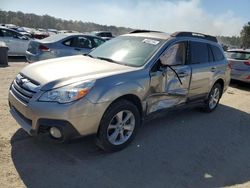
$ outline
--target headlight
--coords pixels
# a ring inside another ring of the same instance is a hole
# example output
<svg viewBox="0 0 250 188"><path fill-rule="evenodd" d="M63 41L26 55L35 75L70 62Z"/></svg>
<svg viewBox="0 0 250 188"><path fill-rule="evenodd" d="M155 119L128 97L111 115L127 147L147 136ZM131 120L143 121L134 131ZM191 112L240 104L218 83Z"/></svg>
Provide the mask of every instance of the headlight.
<svg viewBox="0 0 250 188"><path fill-rule="evenodd" d="M49 91L45 92L39 99L39 101L47 102L51 102L66 103L74 101L79 99L85 96L91 89L94 85L95 81L91 80L93 81L87 81L73 84L63 87Z"/></svg>

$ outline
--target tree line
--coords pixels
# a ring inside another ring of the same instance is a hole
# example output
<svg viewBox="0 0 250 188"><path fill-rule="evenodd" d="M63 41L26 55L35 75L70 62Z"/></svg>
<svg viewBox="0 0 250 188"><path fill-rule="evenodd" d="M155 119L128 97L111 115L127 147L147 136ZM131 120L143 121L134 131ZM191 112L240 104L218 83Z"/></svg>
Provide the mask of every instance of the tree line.
<svg viewBox="0 0 250 188"><path fill-rule="evenodd" d="M80 32L102 31L111 31L114 35L118 35L130 32L132 30L131 28L121 27L102 25L90 22L86 22L69 20L65 20L47 15L42 15L42 16L34 14L29 14L18 11L18 12L0 10L0 23L5 24L13 24L19 26L27 27L32 28L55 29L60 30L72 30Z"/></svg>
<svg viewBox="0 0 250 188"><path fill-rule="evenodd" d="M47 15L42 15L42 16L34 14L29 14L18 11L19 12L8 11L4 11L0 9L0 23L7 24L14 24L20 26L28 27L33 28L54 29L61 30L73 30L81 32L102 31L111 31L114 35L118 35L130 32L132 30L131 28L121 27L102 25L90 22L86 22L69 20L65 20ZM245 25L244 25L239 36L217 36L219 42L226 46L233 47L241 47L250 48L250 21Z"/></svg>

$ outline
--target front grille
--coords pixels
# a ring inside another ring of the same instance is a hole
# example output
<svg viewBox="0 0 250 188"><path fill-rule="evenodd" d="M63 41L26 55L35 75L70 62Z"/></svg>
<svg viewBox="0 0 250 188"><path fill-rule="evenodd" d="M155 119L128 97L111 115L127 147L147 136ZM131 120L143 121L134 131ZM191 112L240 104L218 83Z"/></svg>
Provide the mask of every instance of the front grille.
<svg viewBox="0 0 250 188"><path fill-rule="evenodd" d="M11 90L14 95L23 102L26 103L28 103L31 98L32 98L34 94L38 92L39 84L34 82L22 75L18 74L16 78L13 82L11 86Z"/></svg>

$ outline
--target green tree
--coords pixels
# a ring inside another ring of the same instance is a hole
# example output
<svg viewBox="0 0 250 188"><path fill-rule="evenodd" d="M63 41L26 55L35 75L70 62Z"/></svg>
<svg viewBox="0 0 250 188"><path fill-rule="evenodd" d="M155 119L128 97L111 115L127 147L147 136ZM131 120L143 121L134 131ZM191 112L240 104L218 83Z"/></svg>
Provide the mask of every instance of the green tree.
<svg viewBox="0 0 250 188"><path fill-rule="evenodd" d="M250 48L250 22L247 23L247 24L243 26L243 28L241 32L241 38L242 46L246 48Z"/></svg>

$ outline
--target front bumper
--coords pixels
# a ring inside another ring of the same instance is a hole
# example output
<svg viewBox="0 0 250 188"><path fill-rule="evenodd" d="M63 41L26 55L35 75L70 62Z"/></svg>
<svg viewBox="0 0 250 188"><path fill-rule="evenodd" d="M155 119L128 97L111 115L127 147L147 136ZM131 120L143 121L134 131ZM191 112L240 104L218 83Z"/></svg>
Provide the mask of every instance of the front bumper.
<svg viewBox="0 0 250 188"><path fill-rule="evenodd" d="M51 102L38 102L37 100L38 96L35 96L26 104L18 99L10 89L9 94L9 98L10 112L14 118L27 133L33 136L35 136L53 126L57 127L64 131L64 134L71 138L74 137L88 135L97 133L100 122L103 114L105 110L109 104L105 103L98 104L94 104L90 102L85 98L71 103L66 104L62 104Z"/></svg>

